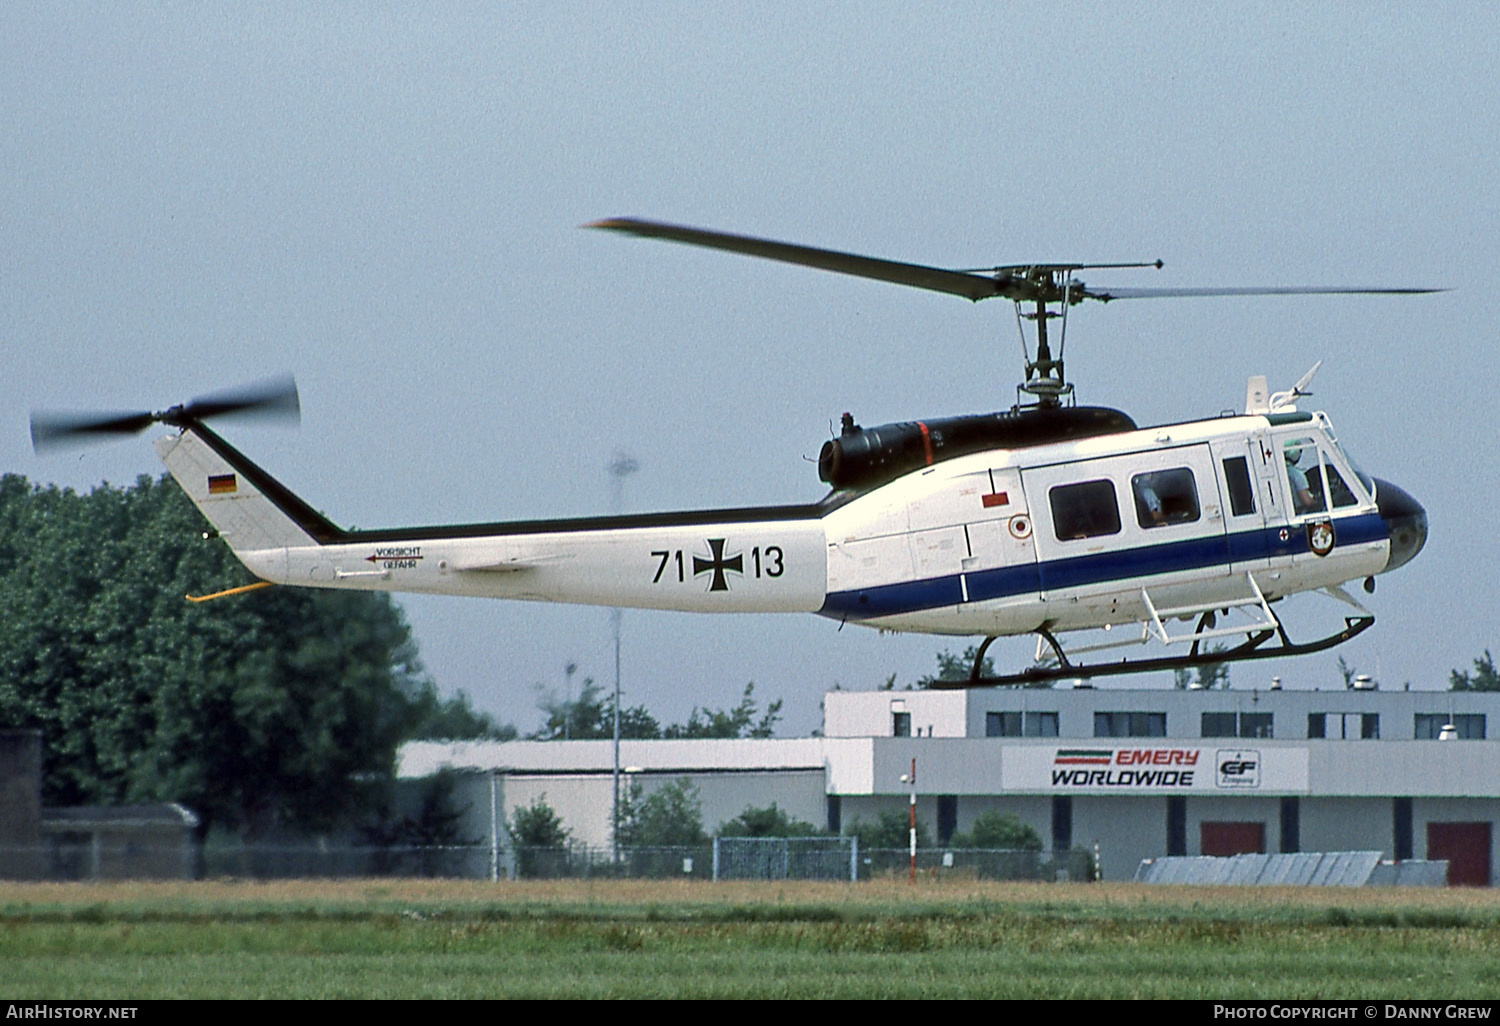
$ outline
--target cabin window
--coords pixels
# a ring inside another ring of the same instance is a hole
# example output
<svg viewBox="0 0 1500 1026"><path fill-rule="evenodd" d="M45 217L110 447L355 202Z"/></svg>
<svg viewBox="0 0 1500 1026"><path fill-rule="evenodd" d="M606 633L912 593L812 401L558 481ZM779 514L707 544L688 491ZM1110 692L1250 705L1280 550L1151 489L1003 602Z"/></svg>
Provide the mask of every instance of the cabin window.
<svg viewBox="0 0 1500 1026"><path fill-rule="evenodd" d="M1198 521L1200 515L1198 497L1192 472L1186 468L1176 468L1168 470L1139 474L1131 479L1138 521L1143 529Z"/></svg>
<svg viewBox="0 0 1500 1026"><path fill-rule="evenodd" d="M1063 541L1118 534L1122 528L1114 486L1110 480L1098 480L1051 488L1049 498L1056 537Z"/></svg>
<svg viewBox="0 0 1500 1026"><path fill-rule="evenodd" d="M1232 514L1236 516L1243 516L1255 513L1254 490L1246 456L1227 458L1222 462L1228 489Z"/></svg>

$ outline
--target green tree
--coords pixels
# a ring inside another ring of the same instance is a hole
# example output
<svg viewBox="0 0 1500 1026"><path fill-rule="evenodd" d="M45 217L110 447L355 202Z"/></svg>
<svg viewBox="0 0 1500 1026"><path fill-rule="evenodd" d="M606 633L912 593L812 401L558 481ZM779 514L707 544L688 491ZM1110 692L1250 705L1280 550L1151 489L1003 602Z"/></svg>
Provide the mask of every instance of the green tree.
<svg viewBox="0 0 1500 1026"><path fill-rule="evenodd" d="M650 795L642 797L643 790L639 781L632 780L621 800L620 824L618 837L621 847L701 846L706 840L702 819L701 803L698 790L687 777L683 777L658 787Z"/></svg>
<svg viewBox="0 0 1500 1026"><path fill-rule="evenodd" d="M749 682L746 686L739 704L731 710L713 710L694 707L686 723L670 725L663 730L662 736L666 738L768 738L773 736L775 727L781 718L782 700L778 699L770 703L763 714L759 714L758 706L753 696L754 682Z"/></svg>
<svg viewBox="0 0 1500 1026"><path fill-rule="evenodd" d="M391 812L389 798L381 802L372 821L362 829L366 843L380 849L376 856L377 871L391 872L404 862L414 859L423 876L445 875L445 871L456 871L452 849L479 843L479 839L464 836L460 828L461 821L471 807L457 805L458 773L445 767L422 783L415 815L401 816Z"/></svg>
<svg viewBox="0 0 1500 1026"><path fill-rule="evenodd" d="M1485 649L1483 656L1473 660L1474 670L1472 674L1454 669L1450 674L1450 689L1456 691L1500 691L1500 674L1493 661L1490 651Z"/></svg>
<svg viewBox="0 0 1500 1026"><path fill-rule="evenodd" d="M102 486L83 496L69 489L31 487L22 477L0 477L0 699L0 725L41 728L45 743L43 801L50 805L180 801L198 813L202 831L222 824L253 840L277 829L311 831L365 819L394 771L395 747L410 735L422 708L441 708L400 609L384 594L276 588L198 605L182 598L253 580L222 543L205 537L202 518L172 481L142 477L130 488Z"/></svg>
<svg viewBox="0 0 1500 1026"><path fill-rule="evenodd" d="M978 652L978 645L969 645L960 656L946 649L938 653L936 657L938 668L936 675L928 675L918 679L916 686L923 689L930 688L939 681L957 681L968 680ZM981 665L981 676L994 677L996 673L991 657L986 655Z"/></svg>
<svg viewBox="0 0 1500 1026"><path fill-rule="evenodd" d="M822 835L826 832L809 822L792 818L774 803L763 808L749 806L738 816L722 824L717 834L726 837L806 837Z"/></svg>
<svg viewBox="0 0 1500 1026"><path fill-rule="evenodd" d="M549 694L539 705L546 716L543 728L530 737L536 740L563 740L567 737L576 740L614 738L614 695L605 696L602 688L590 678L585 678L577 698L570 701ZM622 739L656 739L662 736L661 726L644 706L621 708L620 735Z"/></svg>
<svg viewBox="0 0 1500 1026"><path fill-rule="evenodd" d="M989 810L977 815L968 834L955 834L949 841L950 847L1002 850L1042 851L1043 847L1042 839L1033 828L1021 822L1016 816Z"/></svg>
<svg viewBox="0 0 1500 1026"><path fill-rule="evenodd" d="M451 698L445 699L441 697L435 684L430 682L413 697L412 723L408 731L408 740L486 740L505 741L514 740L520 735L513 725L500 723L491 716L475 709L468 695L461 691Z"/></svg>
<svg viewBox="0 0 1500 1026"><path fill-rule="evenodd" d="M859 818L848 826L844 833L857 837L860 849L904 849L909 848L910 810L897 811L887 810L881 812L873 822ZM917 842L919 847L931 847L931 838L926 827L919 818L917 825Z"/></svg>
<svg viewBox="0 0 1500 1026"><path fill-rule="evenodd" d="M1195 685L1201 689L1228 688L1230 681L1229 673L1230 665L1224 662L1206 662L1190 667L1179 667L1173 670L1174 686L1180 690L1185 690ZM1224 650L1222 645L1213 645L1209 650L1210 654Z"/></svg>
<svg viewBox="0 0 1500 1026"><path fill-rule="evenodd" d="M546 801L543 794L536 797L529 806L519 806L514 809L510 826L510 832L513 844L520 848L562 849L566 847L570 833L556 812Z"/></svg>

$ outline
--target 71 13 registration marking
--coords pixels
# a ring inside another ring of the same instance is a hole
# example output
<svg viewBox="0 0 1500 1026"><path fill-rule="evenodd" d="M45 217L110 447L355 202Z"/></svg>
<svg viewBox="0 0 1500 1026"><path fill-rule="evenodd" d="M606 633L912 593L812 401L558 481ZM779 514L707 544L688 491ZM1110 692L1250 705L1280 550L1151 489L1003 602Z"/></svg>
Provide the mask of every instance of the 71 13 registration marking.
<svg viewBox="0 0 1500 1026"><path fill-rule="evenodd" d="M696 578L704 574L712 574L708 591L729 591L727 573L772 578L781 577L785 571L783 549L779 546L755 546L747 553L725 554L725 538L706 539L710 554L706 557L696 554L689 556L682 550L652 550L651 555L659 560L652 583L657 584L674 578L678 582L685 582L689 576Z"/></svg>

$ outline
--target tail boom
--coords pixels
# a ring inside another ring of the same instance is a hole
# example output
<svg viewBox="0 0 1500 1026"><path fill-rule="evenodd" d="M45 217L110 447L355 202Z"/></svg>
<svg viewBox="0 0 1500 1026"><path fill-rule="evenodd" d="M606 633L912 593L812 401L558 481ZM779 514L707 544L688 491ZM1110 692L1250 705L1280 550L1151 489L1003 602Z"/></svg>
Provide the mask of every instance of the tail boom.
<svg viewBox="0 0 1500 1026"><path fill-rule="evenodd" d="M196 424L157 442L158 452L173 476L246 567L262 580L297 586L443 594L706 612L815 612L824 604L827 582L824 506L791 506L354 532L341 530L208 429Z"/></svg>

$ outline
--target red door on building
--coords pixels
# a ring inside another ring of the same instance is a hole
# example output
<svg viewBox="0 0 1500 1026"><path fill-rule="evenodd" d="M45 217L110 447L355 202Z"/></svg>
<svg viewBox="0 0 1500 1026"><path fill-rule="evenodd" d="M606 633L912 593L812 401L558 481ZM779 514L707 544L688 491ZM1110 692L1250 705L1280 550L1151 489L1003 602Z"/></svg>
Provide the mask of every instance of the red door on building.
<svg viewBox="0 0 1500 1026"><path fill-rule="evenodd" d="M1265 854L1265 824L1260 822L1205 822L1200 823L1200 854L1207 856L1227 856L1241 854Z"/></svg>
<svg viewBox="0 0 1500 1026"><path fill-rule="evenodd" d="M1449 823L1428 822L1427 827L1427 859L1448 861L1448 886L1475 886L1488 887L1491 882L1491 824L1487 822Z"/></svg>

